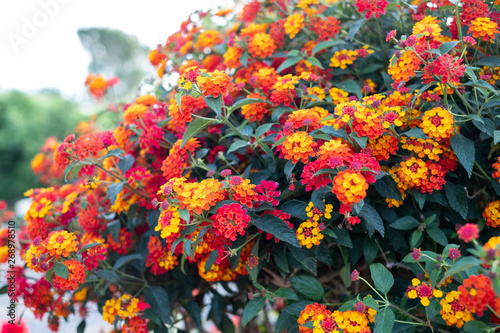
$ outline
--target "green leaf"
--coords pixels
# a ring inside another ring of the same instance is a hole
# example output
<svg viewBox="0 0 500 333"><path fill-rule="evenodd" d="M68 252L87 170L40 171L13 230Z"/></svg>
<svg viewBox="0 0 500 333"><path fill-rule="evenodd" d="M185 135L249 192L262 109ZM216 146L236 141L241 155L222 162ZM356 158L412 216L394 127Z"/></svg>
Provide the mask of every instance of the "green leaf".
<svg viewBox="0 0 500 333"><path fill-rule="evenodd" d="M410 240L410 248L416 248L421 243L423 236L422 232L418 230L415 230L412 234Z"/></svg>
<svg viewBox="0 0 500 333"><path fill-rule="evenodd" d="M119 220L115 220L115 221L110 222L107 224L107 228L108 232L112 235L114 241L117 241L121 225L120 221ZM156 223L158 220L157 218L156 220L155 225L156 227Z"/></svg>
<svg viewBox="0 0 500 333"><path fill-rule="evenodd" d="M296 64L304 58L296 56L295 56L291 56L293 57L290 57L286 60L278 67L277 72L279 73L285 69L286 69Z"/></svg>
<svg viewBox="0 0 500 333"><path fill-rule="evenodd" d="M389 175L390 176L385 176L379 179L375 182L374 186L377 192L383 197L395 200L401 201L403 200L402 195L400 191L397 187L397 184L393 177Z"/></svg>
<svg viewBox="0 0 500 333"><path fill-rule="evenodd" d="M306 305L313 303L312 301L300 301L295 303L294 303L285 307L283 310L283 311L288 313L293 316L299 316L300 314L304 309Z"/></svg>
<svg viewBox="0 0 500 333"><path fill-rule="evenodd" d="M307 58L307 62L308 62L312 65L321 69L325 69L324 68L319 60L313 56L311 56Z"/></svg>
<svg viewBox="0 0 500 333"><path fill-rule="evenodd" d="M97 269L96 274L106 280L114 283L118 285L120 285L120 279L116 272L115 272L111 270L98 270Z"/></svg>
<svg viewBox="0 0 500 333"><path fill-rule="evenodd" d="M287 300L299 300L298 296L290 289L285 287L282 287L275 291L275 294L279 297L283 298Z"/></svg>
<svg viewBox="0 0 500 333"><path fill-rule="evenodd" d="M86 322L84 318L80 323L77 328L77 333L84 333L86 326Z"/></svg>
<svg viewBox="0 0 500 333"><path fill-rule="evenodd" d="M318 52L331 47L342 43L341 41L337 40L327 40L329 41L325 41L321 42L314 46L312 53L313 56Z"/></svg>
<svg viewBox="0 0 500 333"><path fill-rule="evenodd" d="M54 274L62 278L67 279L69 278L69 272L67 266L62 263L56 262L54 262L54 267L53 265L54 270Z"/></svg>
<svg viewBox="0 0 500 333"><path fill-rule="evenodd" d="M191 217L189 212L186 208L184 209L178 210L179 216L182 219L187 223L189 224L191 219Z"/></svg>
<svg viewBox="0 0 500 333"><path fill-rule="evenodd" d="M116 183L108 185L107 190L107 195L109 198L112 204L114 205L116 201L118 195L122 190L125 183L126 182L118 182L120 183Z"/></svg>
<svg viewBox="0 0 500 333"><path fill-rule="evenodd" d="M118 148L111 150L106 153L106 154L99 158L99 160L102 160L108 157L114 156L121 157L121 155L125 152L122 149Z"/></svg>
<svg viewBox="0 0 500 333"><path fill-rule="evenodd" d="M272 234L276 238L280 240L288 243L296 247L301 247L301 246L297 239L295 232L281 219L277 217L270 214L266 214L257 219L253 221L254 225L261 230L268 233Z"/></svg>
<svg viewBox="0 0 500 333"><path fill-rule="evenodd" d="M368 232L369 236L372 237L375 231L378 231L383 238L385 234L384 224L382 219L378 213L371 205L365 204L361 210L360 210L358 215L364 218L366 227Z"/></svg>
<svg viewBox="0 0 500 333"><path fill-rule="evenodd" d="M257 315L259 311L261 311L265 304L266 298L264 297L258 296L251 300L247 303L243 312L242 321L242 326L243 328Z"/></svg>
<svg viewBox="0 0 500 333"><path fill-rule="evenodd" d="M187 141L194 137L204 129L211 124L215 122L215 120L202 118L199 118L191 122L184 133L181 143L180 148L183 148Z"/></svg>
<svg viewBox="0 0 500 333"><path fill-rule="evenodd" d="M210 254L207 260L204 269L205 267L205 272L206 272L210 271L218 256L218 252L217 250L213 250Z"/></svg>
<svg viewBox="0 0 500 333"><path fill-rule="evenodd" d="M494 139L494 143L495 145L499 143L500 141L500 130L495 130L494 133L493 137Z"/></svg>
<svg viewBox="0 0 500 333"><path fill-rule="evenodd" d="M272 123L267 123L258 127L255 131L255 137L258 138L268 132L274 124Z"/></svg>
<svg viewBox="0 0 500 333"><path fill-rule="evenodd" d="M80 162L78 161L74 161L72 162L65 168L64 175L64 180L66 183L67 179L68 174L70 174L71 170Z"/></svg>
<svg viewBox="0 0 500 333"><path fill-rule="evenodd" d="M394 284L394 278L392 274L386 267L379 263L376 263L369 266L372 278L374 282L375 288L381 292L386 295L390 290Z"/></svg>
<svg viewBox="0 0 500 333"><path fill-rule="evenodd" d="M293 323L296 321L289 313L285 311L281 311L275 325L274 329L274 333L281 333L287 329L290 325L298 325ZM288 330L289 333L292 330Z"/></svg>
<svg viewBox="0 0 500 333"><path fill-rule="evenodd" d="M456 46L459 42L460 41L452 41L444 43L439 46L439 51L440 49L441 54L446 54Z"/></svg>
<svg viewBox="0 0 500 333"><path fill-rule="evenodd" d="M474 164L475 156L475 147L474 142L459 133L458 133L451 137L450 142L451 146L457 157L460 162L467 172L470 178L471 177Z"/></svg>
<svg viewBox="0 0 500 333"><path fill-rule="evenodd" d="M428 137L421 129L417 127L413 127L413 128L406 132L401 134L412 138L427 139L428 139Z"/></svg>
<svg viewBox="0 0 500 333"><path fill-rule="evenodd" d="M390 227L400 230L408 230L413 229L419 226L420 224L414 217L410 216L405 216L398 219L391 224L390 223Z"/></svg>
<svg viewBox="0 0 500 333"><path fill-rule="evenodd" d="M102 245L101 243L97 242L92 242L94 243L90 243L82 247L77 253L78 254L80 254L93 247Z"/></svg>
<svg viewBox="0 0 500 333"><path fill-rule="evenodd" d="M241 64L246 68L247 67L249 55L247 51L246 51L241 55L240 60Z"/></svg>
<svg viewBox="0 0 500 333"><path fill-rule="evenodd" d="M289 247L292 257L291 259L296 259L303 267L299 268L311 272L311 274L316 275L317 273L317 258L313 252L309 251L305 248Z"/></svg>
<svg viewBox="0 0 500 333"><path fill-rule="evenodd" d="M350 25L349 34L349 38L351 42L353 41L354 37L358 32L360 29L362 25L366 20L367 19L361 19L356 21L355 21Z"/></svg>
<svg viewBox="0 0 500 333"><path fill-rule="evenodd" d="M192 301L184 305L184 307L200 332L202 331L202 327L201 312L200 306L196 302Z"/></svg>
<svg viewBox="0 0 500 333"><path fill-rule="evenodd" d="M45 279L50 283L51 283L54 273L54 268L52 268L48 270L45 274Z"/></svg>
<svg viewBox="0 0 500 333"><path fill-rule="evenodd" d="M317 279L311 276L303 275L295 276L289 278L292 284L297 291L303 295L313 300L318 301L323 300L325 294L322 286Z"/></svg>
<svg viewBox="0 0 500 333"><path fill-rule="evenodd" d="M161 287L153 286L147 286L145 294L145 301L150 305L152 310L159 318L163 322L170 325L173 323L170 317L170 310L169 299L168 295L165 290Z"/></svg>
<svg viewBox="0 0 500 333"><path fill-rule="evenodd" d="M291 176L292 172L295 167L296 164L291 161L289 161L285 164L284 169L284 173L286 176L291 178Z"/></svg>
<svg viewBox="0 0 500 333"><path fill-rule="evenodd" d="M369 296L364 297L362 301L365 305L372 308L377 311L379 311L379 306L377 302L375 300L371 295L367 295Z"/></svg>
<svg viewBox="0 0 500 333"><path fill-rule="evenodd" d="M182 102L182 97L184 94L184 92L183 91L179 91L175 94L174 98L179 108L179 112L180 110L182 113L181 100Z"/></svg>
<svg viewBox="0 0 500 333"><path fill-rule="evenodd" d="M414 190L413 192L413 196L418 205L419 205L420 209L423 209L423 207L426 201L426 194L424 194L417 190Z"/></svg>
<svg viewBox="0 0 500 333"><path fill-rule="evenodd" d="M113 269L117 270L118 269L127 263L136 260L141 260L145 259L144 255L140 253L134 253L136 254L132 254L121 257L116 261L113 267Z"/></svg>
<svg viewBox="0 0 500 333"><path fill-rule="evenodd" d="M485 56L487 57L483 57L476 62L475 63L476 66L481 66L496 67L500 67L500 58L491 56Z"/></svg>
<svg viewBox="0 0 500 333"><path fill-rule="evenodd" d="M245 98L243 99L242 99L233 104L229 110L231 112L246 105L257 103L270 103L267 101L262 99L254 98Z"/></svg>
<svg viewBox="0 0 500 333"><path fill-rule="evenodd" d="M465 270L471 267L478 266L482 264L483 262L482 260L474 257L462 257L455 262L453 266L448 269L441 280L442 281L438 284L440 285L450 276L456 274Z"/></svg>
<svg viewBox="0 0 500 333"><path fill-rule="evenodd" d="M341 138L346 139L347 139L347 137L346 133L342 130L341 129L337 130L334 127L330 126L324 126L319 130L326 134L328 134L332 136Z"/></svg>
<svg viewBox="0 0 500 333"><path fill-rule="evenodd" d="M443 246L446 246L448 243L447 237L443 231L437 227L433 226L426 228L426 231L429 236L437 243Z"/></svg>
<svg viewBox="0 0 500 333"><path fill-rule="evenodd" d="M362 97L362 92L359 84L355 81L351 79L348 79L336 84L337 87L347 92L356 94L359 99L363 98Z"/></svg>
<svg viewBox="0 0 500 333"><path fill-rule="evenodd" d="M132 166L135 160L133 156L129 154L126 155L121 157L120 158L120 159L117 165L118 165L118 168L124 173L126 173Z"/></svg>
<svg viewBox="0 0 500 333"><path fill-rule="evenodd" d="M308 204L306 202L297 200L289 200L291 201L286 201L281 208L282 211L286 213L291 215L292 217L296 217L303 220L308 220L307 213L305 210Z"/></svg>
<svg viewBox="0 0 500 333"><path fill-rule="evenodd" d="M333 227L332 230L335 234L337 237L337 242L342 245L346 247L351 248L353 247L353 244L349 234L345 229L340 229L337 227Z"/></svg>
<svg viewBox="0 0 500 333"><path fill-rule="evenodd" d="M248 145L248 142L243 140L235 140L237 141L233 142L227 151L227 155L228 154L239 149Z"/></svg>
<svg viewBox="0 0 500 333"><path fill-rule="evenodd" d="M220 96L216 98L212 97L204 97L204 99L208 107L214 111L216 113L217 117L220 117L221 116L222 108L222 104Z"/></svg>
<svg viewBox="0 0 500 333"><path fill-rule="evenodd" d="M367 143L368 139L366 136L359 137L355 132L352 132L349 136L357 143L359 147L364 148L362 149L366 148Z"/></svg>
<svg viewBox="0 0 500 333"><path fill-rule="evenodd" d="M466 322L464 326L464 330L467 332L475 333L490 332L489 327L483 322L478 320L474 320L472 321Z"/></svg>
<svg viewBox="0 0 500 333"><path fill-rule="evenodd" d="M470 86L478 88L484 88L492 92L496 95L500 94L498 92L492 85L485 81L481 80L476 80L478 81L470 81L464 84L466 86ZM479 90L482 91L484 94L484 90L482 89Z"/></svg>
<svg viewBox="0 0 500 333"><path fill-rule="evenodd" d="M375 320L374 333L383 333L392 332L395 321L395 315L391 308L386 307L379 311L377 313L375 316Z"/></svg>
<svg viewBox="0 0 500 333"><path fill-rule="evenodd" d="M454 184L448 181L445 185L445 190L447 198L451 208L460 214L463 219L466 219L468 211L468 201L466 193L464 186L460 185Z"/></svg>

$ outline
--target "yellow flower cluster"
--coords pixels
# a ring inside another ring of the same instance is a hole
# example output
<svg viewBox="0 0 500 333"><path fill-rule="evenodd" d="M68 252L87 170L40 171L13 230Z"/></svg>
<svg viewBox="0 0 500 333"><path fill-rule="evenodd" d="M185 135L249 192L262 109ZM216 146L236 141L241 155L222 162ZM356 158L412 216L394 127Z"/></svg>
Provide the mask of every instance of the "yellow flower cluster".
<svg viewBox="0 0 500 333"><path fill-rule="evenodd" d="M106 301L102 311L104 320L111 324L113 324L117 316L121 319L134 318L139 311L137 304L139 303L139 298L134 298L128 294L124 294L118 299L114 298Z"/></svg>
<svg viewBox="0 0 500 333"><path fill-rule="evenodd" d="M160 215L158 224L155 229L155 231L161 231L161 238L167 238L174 234L177 234L179 231L180 218L177 206L170 205L167 210L163 211Z"/></svg>
<svg viewBox="0 0 500 333"><path fill-rule="evenodd" d="M303 131L298 131L287 137L283 143L282 148L282 152L285 159L293 161L294 164L301 160L304 163L308 163L308 156L314 156L313 142L313 138Z"/></svg>
<svg viewBox="0 0 500 333"><path fill-rule="evenodd" d="M293 39L299 32L304 26L304 16L298 13L296 13L287 17L285 24L284 22L285 33L289 35L290 39Z"/></svg>
<svg viewBox="0 0 500 333"><path fill-rule="evenodd" d="M485 208L484 213L483 211L483 216L485 219L488 226L494 227L496 228L500 226L500 200L496 201L494 201L488 204Z"/></svg>
<svg viewBox="0 0 500 333"><path fill-rule="evenodd" d="M338 104L348 102L348 93L341 89L334 87L329 90L330 97L332 98L332 102L335 104Z"/></svg>
<svg viewBox="0 0 500 333"><path fill-rule="evenodd" d="M335 319L335 321L340 329L345 333L350 333L369 332L369 323L368 319L365 314L357 311L349 310L348 311L342 312L338 311L334 311L332 315Z"/></svg>
<svg viewBox="0 0 500 333"><path fill-rule="evenodd" d="M447 110L440 107L437 107L432 109L425 112L423 117L420 126L425 134L426 134L431 138L433 138L439 141L451 137L454 130L454 124L453 115Z"/></svg>
<svg viewBox="0 0 500 333"><path fill-rule="evenodd" d="M65 230L55 232L49 237L47 245L47 249L49 254L57 258L61 256L68 257L70 254L78 251L78 245L76 235Z"/></svg>
<svg viewBox="0 0 500 333"><path fill-rule="evenodd" d="M345 50L345 49L340 51L336 51L330 60L331 61L330 66L331 67L338 67L342 69L346 69L347 65L351 65L357 58L357 54L358 55L356 50Z"/></svg>
<svg viewBox="0 0 500 333"><path fill-rule="evenodd" d="M306 208L307 215L309 219L301 224L300 225L296 232L297 239L301 245L310 248L314 245L319 245L324 236L321 232L325 227L322 223L320 228L319 221L321 217L325 217L327 219L331 219L331 213L333 210L333 206L330 204L325 205L325 213L323 213L319 210L315 208L311 201Z"/></svg>
<svg viewBox="0 0 500 333"><path fill-rule="evenodd" d="M446 322L447 325L451 326L455 326L460 328L467 322L473 320L472 314L466 309L465 305L461 303L459 299L460 293L454 290L446 294L446 295L440 302L441 308L440 313L442 317Z"/></svg>

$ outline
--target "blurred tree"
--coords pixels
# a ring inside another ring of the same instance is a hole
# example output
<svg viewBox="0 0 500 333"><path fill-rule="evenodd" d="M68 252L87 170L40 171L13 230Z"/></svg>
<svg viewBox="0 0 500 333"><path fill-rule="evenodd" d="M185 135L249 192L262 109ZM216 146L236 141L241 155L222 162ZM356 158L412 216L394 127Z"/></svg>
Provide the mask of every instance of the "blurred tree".
<svg viewBox="0 0 500 333"><path fill-rule="evenodd" d="M33 95L29 95L18 91L0 93L0 199L6 200L10 204L23 197L23 193L28 189L40 185L30 170L30 161L49 136L56 136L59 140L63 140L65 136L71 133L78 122L87 118L80 113L77 105L63 98L57 91L49 90L44 90Z"/></svg>
<svg viewBox="0 0 500 333"><path fill-rule="evenodd" d="M113 89L120 98L135 96L137 87L143 78L145 73L149 67L148 62L148 48L140 44L136 37L131 36L121 31L101 28L78 29L78 35L83 47L91 54L91 61L89 65L89 71L93 73L105 75L109 77L113 76L117 76L121 82Z"/></svg>

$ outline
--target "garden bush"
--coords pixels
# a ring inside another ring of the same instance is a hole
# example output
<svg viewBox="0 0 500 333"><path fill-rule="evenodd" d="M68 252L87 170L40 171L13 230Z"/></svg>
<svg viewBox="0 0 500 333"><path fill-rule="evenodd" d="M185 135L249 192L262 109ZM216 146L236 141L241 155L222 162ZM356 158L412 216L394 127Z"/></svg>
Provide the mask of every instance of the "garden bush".
<svg viewBox="0 0 500 333"><path fill-rule="evenodd" d="M399 1L371 0L270 0L249 2L239 11L223 10L194 13L177 31L148 55L159 76L142 89L151 91L123 105L123 120L113 131L101 131L95 126L83 126L57 145L45 146L32 169L52 181L52 187L27 190L33 202L25 217L30 246L23 249L28 268L18 267L18 298L40 318L48 313L50 329L57 331L59 321L74 312L85 318L87 303L96 302L105 320L121 332L203 331L213 323L221 332L421 332L495 332L500 322L499 242L500 208L499 52L497 43L500 1L465 0ZM109 81L94 74L86 82L92 95L105 99ZM24 279L24 268L46 274L37 281ZM85 319L78 329L84 331Z"/></svg>

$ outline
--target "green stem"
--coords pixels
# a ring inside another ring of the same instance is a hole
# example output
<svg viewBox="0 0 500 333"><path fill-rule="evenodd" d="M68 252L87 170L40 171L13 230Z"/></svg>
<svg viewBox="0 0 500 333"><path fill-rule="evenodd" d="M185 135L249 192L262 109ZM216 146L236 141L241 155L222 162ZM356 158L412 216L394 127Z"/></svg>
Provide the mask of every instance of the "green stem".
<svg viewBox="0 0 500 333"><path fill-rule="evenodd" d="M475 166L488 181L492 181L492 179L477 162L478 161L474 161L474 164Z"/></svg>
<svg viewBox="0 0 500 333"><path fill-rule="evenodd" d="M383 57L384 65L385 63L388 67L389 65L389 60L384 48L384 43L382 35L382 30L379 17L378 19L377 17L376 21L378 29L378 34L381 51Z"/></svg>

